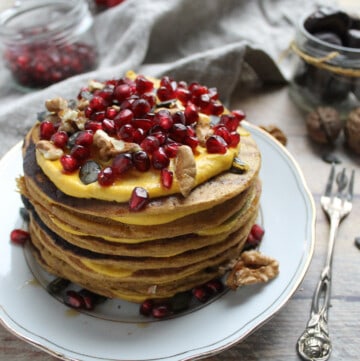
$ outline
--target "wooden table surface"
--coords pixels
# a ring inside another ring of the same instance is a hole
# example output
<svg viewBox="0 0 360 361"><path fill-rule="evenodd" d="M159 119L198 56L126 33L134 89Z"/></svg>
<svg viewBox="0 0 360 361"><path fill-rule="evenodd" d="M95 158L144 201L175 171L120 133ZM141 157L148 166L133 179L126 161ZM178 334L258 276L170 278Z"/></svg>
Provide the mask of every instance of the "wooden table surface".
<svg viewBox="0 0 360 361"><path fill-rule="evenodd" d="M268 322L240 343L225 351L204 359L208 361L238 360L255 361L273 360L282 361L300 360L295 347L297 339L302 332L308 319L312 295L326 256L328 233L328 223L319 205L319 201L330 166L322 160L321 156L327 149L313 144L307 136L304 120L304 114L290 101L286 87L256 90L246 95L236 94L232 102L232 108L240 107L245 110L251 122L258 125L276 124L284 131L288 138L287 148L294 156L302 170L308 185L314 197L317 212L315 249L313 259L303 282L288 303ZM358 360L360 353L360 296L359 292L360 278L360 250L355 247L354 242L355 237L360 236L360 176L359 167L360 157L346 152L340 140L336 150L345 166L357 169L353 210L350 216L342 223L338 234L333 265L333 283L331 305L329 316L329 327L333 345L331 360L342 361ZM55 361L55 358L20 340L0 325L0 361Z"/></svg>

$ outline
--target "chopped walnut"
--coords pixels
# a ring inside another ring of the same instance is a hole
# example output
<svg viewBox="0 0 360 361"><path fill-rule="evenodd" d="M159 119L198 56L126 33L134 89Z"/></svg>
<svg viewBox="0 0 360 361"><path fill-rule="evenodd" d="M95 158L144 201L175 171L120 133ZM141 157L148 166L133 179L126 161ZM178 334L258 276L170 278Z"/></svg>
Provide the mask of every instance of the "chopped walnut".
<svg viewBox="0 0 360 361"><path fill-rule="evenodd" d="M92 92L96 90L102 90L105 86L105 84L94 80L90 80L88 84L88 88L90 92Z"/></svg>
<svg viewBox="0 0 360 361"><path fill-rule="evenodd" d="M276 139L282 144L285 146L286 146L287 142L287 138L283 131L275 125L269 125L267 126L260 126L260 128L264 130L274 137Z"/></svg>
<svg viewBox="0 0 360 361"><path fill-rule="evenodd" d="M208 118L201 117L198 122L196 126L195 132L201 146L205 146L206 142L206 141L214 132L210 125L210 119Z"/></svg>
<svg viewBox="0 0 360 361"><path fill-rule="evenodd" d="M188 196L188 195L195 185L196 169L196 164L194 156L192 150L189 146L183 145L178 148L177 155L175 159L175 176L179 183L180 191L184 197Z"/></svg>
<svg viewBox="0 0 360 361"><path fill-rule="evenodd" d="M240 256L234 263L233 267L226 280L226 285L231 288L235 289L240 286L267 282L277 276L279 272L279 265L276 260L261 253L255 250L243 252Z"/></svg>
<svg viewBox="0 0 360 361"><path fill-rule="evenodd" d="M43 155L45 159L52 160L56 160L60 158L63 154L63 150L57 147L51 142L47 140L41 140L36 143L36 149Z"/></svg>
<svg viewBox="0 0 360 361"><path fill-rule="evenodd" d="M119 154L129 152L134 152L140 150L140 146L135 143L126 142L112 138L107 133L102 130L97 130L94 135L93 144L98 148L99 152L99 158L104 161L107 161L113 157Z"/></svg>
<svg viewBox="0 0 360 361"><path fill-rule="evenodd" d="M157 285L153 285L149 287L147 291L147 293L151 295L155 295L157 290Z"/></svg>
<svg viewBox="0 0 360 361"><path fill-rule="evenodd" d="M45 101L45 105L48 111L57 113L58 112L67 108L68 107L68 103L66 99L60 97L56 97L58 98L49 99Z"/></svg>

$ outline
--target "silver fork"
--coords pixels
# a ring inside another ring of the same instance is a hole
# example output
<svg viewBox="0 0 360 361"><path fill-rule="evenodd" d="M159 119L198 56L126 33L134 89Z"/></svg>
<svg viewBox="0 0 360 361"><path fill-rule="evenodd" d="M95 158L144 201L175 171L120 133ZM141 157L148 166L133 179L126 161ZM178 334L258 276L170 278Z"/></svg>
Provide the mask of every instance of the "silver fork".
<svg viewBox="0 0 360 361"><path fill-rule="evenodd" d="M324 361L329 358L332 348L331 341L329 335L327 322L328 316L328 310L330 305L331 283L332 263L335 238L340 223L350 212L352 208L352 203L355 173L352 169L350 180L349 182L345 168L335 177L335 164L332 164L331 171L326 186L325 192L321 199L321 207L329 218L330 226L328 249L326 261L313 296L310 318L304 331L298 340L297 345L297 349L300 356L307 361ZM333 194L332 189L336 177L337 191Z"/></svg>

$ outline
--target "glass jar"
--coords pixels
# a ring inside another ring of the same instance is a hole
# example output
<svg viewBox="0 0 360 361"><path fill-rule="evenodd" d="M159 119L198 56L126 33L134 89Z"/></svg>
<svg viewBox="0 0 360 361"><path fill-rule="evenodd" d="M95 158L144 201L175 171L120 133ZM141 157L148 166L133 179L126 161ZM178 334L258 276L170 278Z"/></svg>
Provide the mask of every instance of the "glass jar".
<svg viewBox="0 0 360 361"><path fill-rule="evenodd" d="M295 39L291 46L297 57L296 69L290 85L290 95L297 105L304 110L311 111L318 106L331 106L335 108L342 114L346 114L352 109L360 105L360 42L356 47L344 46L336 32L341 30L334 29L334 33L325 28L325 30L320 27L315 35L308 30L309 15L301 20L296 33ZM339 26L341 22L334 21L331 25L329 21L324 25ZM360 19L359 23L353 22L354 26L359 26L359 35L360 33ZM331 20L336 20L335 17L340 16L333 13ZM313 19L319 18L319 14L314 14ZM345 19L346 14L342 12L337 13L342 14Z"/></svg>
<svg viewBox="0 0 360 361"><path fill-rule="evenodd" d="M92 32L93 19L88 7L86 0L28 0L20 2L16 2L14 6L0 13L0 37L2 45L2 52L5 65L10 71L15 82L21 89L37 89L46 87L52 84L78 74L90 71L96 68L98 57L94 34Z"/></svg>

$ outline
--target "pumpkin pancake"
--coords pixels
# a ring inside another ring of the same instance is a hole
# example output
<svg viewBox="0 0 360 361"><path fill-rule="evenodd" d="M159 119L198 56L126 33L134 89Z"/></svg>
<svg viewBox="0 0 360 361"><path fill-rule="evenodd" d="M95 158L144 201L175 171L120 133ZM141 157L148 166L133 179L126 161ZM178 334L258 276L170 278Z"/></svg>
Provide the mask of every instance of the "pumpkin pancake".
<svg viewBox="0 0 360 361"><path fill-rule="evenodd" d="M18 187L30 212L29 228L33 253L41 266L53 275L67 279L89 290L108 297L117 297L134 302L142 302L149 298L167 298L223 275L225 266L240 255L258 214L261 192L261 183L258 176L261 164L261 154L251 134L240 125L245 115L240 111L230 112L224 108L215 91L196 84L186 85L169 81L166 77L159 80L145 77L129 72L125 78L106 81L93 81L79 93L77 100L70 101L60 98L46 100L46 112L27 134L23 146L23 163L24 175L18 179ZM172 98L164 99L160 87L166 87Z"/></svg>

